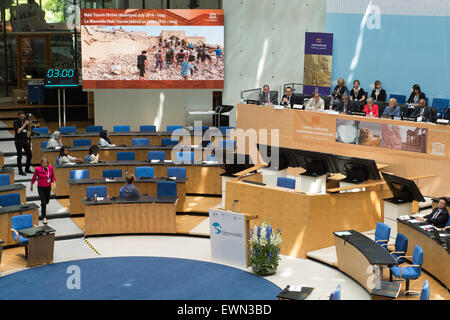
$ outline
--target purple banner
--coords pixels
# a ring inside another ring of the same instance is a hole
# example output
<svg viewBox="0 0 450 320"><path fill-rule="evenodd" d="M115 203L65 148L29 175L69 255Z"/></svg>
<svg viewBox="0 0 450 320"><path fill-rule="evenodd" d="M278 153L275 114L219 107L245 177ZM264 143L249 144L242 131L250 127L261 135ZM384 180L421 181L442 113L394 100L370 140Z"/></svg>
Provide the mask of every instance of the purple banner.
<svg viewBox="0 0 450 320"><path fill-rule="evenodd" d="M332 56L333 46L333 33L319 33L307 32L305 35L305 54L309 54L326 55Z"/></svg>
<svg viewBox="0 0 450 320"><path fill-rule="evenodd" d="M310 95L317 91L317 93L318 91L320 96L326 96L330 95L330 87L324 87L307 85L303 85L303 94Z"/></svg>

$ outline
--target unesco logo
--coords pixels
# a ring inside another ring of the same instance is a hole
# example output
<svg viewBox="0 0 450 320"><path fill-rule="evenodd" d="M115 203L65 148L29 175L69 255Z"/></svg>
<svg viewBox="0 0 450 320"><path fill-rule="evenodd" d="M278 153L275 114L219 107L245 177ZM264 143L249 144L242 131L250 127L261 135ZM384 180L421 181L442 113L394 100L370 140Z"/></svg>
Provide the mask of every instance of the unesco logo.
<svg viewBox="0 0 450 320"><path fill-rule="evenodd" d="M215 228L216 231L216 234L220 234L222 232L221 228L222 228L220 224L216 222L211 225Z"/></svg>
<svg viewBox="0 0 450 320"><path fill-rule="evenodd" d="M322 38L316 38L316 43L321 44L322 42Z"/></svg>

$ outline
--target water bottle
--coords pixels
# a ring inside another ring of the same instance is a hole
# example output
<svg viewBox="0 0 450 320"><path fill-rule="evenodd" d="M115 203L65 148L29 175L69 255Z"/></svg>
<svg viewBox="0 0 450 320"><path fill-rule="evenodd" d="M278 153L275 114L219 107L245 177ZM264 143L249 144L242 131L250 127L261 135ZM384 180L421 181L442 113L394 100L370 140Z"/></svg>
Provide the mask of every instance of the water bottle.
<svg viewBox="0 0 450 320"><path fill-rule="evenodd" d="M94 203L98 202L97 201L97 194L95 191L94 196Z"/></svg>
<svg viewBox="0 0 450 320"><path fill-rule="evenodd" d="M128 176L128 171L126 170L125 172L125 176Z"/></svg>

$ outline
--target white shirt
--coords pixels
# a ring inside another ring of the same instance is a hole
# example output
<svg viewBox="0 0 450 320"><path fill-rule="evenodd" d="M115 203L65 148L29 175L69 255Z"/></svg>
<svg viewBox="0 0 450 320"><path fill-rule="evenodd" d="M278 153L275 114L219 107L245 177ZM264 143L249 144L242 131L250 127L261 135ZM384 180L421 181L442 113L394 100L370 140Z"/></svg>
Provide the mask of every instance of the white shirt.
<svg viewBox="0 0 450 320"><path fill-rule="evenodd" d="M67 156L63 156L59 157L59 165L62 165L70 163L74 163L73 161L77 160L76 159L76 158L69 155L65 155Z"/></svg>
<svg viewBox="0 0 450 320"><path fill-rule="evenodd" d="M115 144L109 144L105 139L101 138L100 139L98 145L100 147L106 147L115 146Z"/></svg>
<svg viewBox="0 0 450 320"><path fill-rule="evenodd" d="M305 108L305 110L318 110L316 109L324 110L325 106L324 104L324 100L323 99L319 97L319 100L317 101L313 98L310 99L307 104Z"/></svg>
<svg viewBox="0 0 450 320"><path fill-rule="evenodd" d="M55 148L60 147L62 146L60 142L58 140L51 138L50 138L47 144L47 148Z"/></svg>

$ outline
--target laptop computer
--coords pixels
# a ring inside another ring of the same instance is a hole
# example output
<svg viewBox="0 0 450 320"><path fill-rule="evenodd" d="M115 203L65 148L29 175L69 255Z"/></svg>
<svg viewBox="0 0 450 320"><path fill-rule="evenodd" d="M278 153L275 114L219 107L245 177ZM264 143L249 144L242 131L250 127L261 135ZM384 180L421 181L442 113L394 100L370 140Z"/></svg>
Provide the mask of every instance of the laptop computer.
<svg viewBox="0 0 450 320"><path fill-rule="evenodd" d="M448 237L450 234L444 233L439 233L439 230L437 228L433 228L433 234L436 240L437 240L442 244L447 243L445 242L449 239Z"/></svg>

